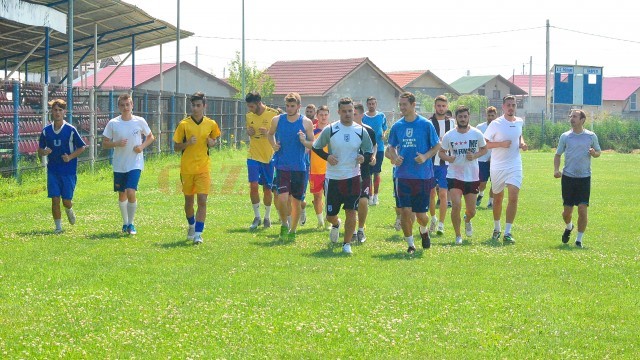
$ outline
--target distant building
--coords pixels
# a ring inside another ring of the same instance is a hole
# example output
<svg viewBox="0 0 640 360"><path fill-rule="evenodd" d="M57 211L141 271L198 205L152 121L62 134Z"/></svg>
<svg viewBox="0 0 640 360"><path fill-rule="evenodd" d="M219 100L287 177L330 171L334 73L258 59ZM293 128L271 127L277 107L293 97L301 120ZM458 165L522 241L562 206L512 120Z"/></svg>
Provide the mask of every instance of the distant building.
<svg viewBox="0 0 640 360"><path fill-rule="evenodd" d="M602 110L615 114L619 114L640 115L640 105L638 102L640 99L640 77L605 77L603 80L603 103Z"/></svg>
<svg viewBox="0 0 640 360"><path fill-rule="evenodd" d="M545 100L546 77L543 73L542 75L518 75L513 76L509 78L509 81L528 92L529 88L529 81L531 77L531 93L523 97L523 110L528 113L537 114L542 114L546 109L546 105ZM553 89L553 75L549 77L549 90ZM529 98L531 98L531 104L529 104Z"/></svg>
<svg viewBox="0 0 640 360"><path fill-rule="evenodd" d="M449 85L462 95L469 94L474 94L486 96L488 98L490 105L495 106L500 109L503 97L509 94L514 95L518 97L518 107L523 108L522 97L528 93L521 88L500 75L488 75L486 76L463 76Z"/></svg>
<svg viewBox="0 0 640 360"><path fill-rule="evenodd" d="M429 70L420 70L418 71L405 71L387 72L387 75L404 90L414 93L420 93L434 97L448 93L454 95L455 98L461 94Z"/></svg>
<svg viewBox="0 0 640 360"><path fill-rule="evenodd" d="M350 97L355 101L365 103L368 96L376 96L378 103L378 110L387 113L392 112L396 109L398 97L404 90L367 58L355 58L351 59L309 60L293 61L278 61L265 70L265 73L271 77L275 83L275 89L273 93L273 99L268 99L273 103L282 103L284 95L294 91L301 95L303 104L327 105L331 111L331 120L337 120L336 111L338 100L343 97Z"/></svg>
<svg viewBox="0 0 640 360"><path fill-rule="evenodd" d="M203 91L207 97L218 97L229 98L234 96L238 91L227 83L211 74L183 60L180 70L180 93L192 94L197 91ZM110 65L98 71L97 78L97 84L101 90L129 90L132 85L132 65L126 65L120 66ZM160 91L160 64L142 64L135 66L135 90ZM162 64L163 86L163 91L176 92L176 63ZM92 86L94 75L88 75L85 85ZM84 86L80 80L76 80L73 86Z"/></svg>

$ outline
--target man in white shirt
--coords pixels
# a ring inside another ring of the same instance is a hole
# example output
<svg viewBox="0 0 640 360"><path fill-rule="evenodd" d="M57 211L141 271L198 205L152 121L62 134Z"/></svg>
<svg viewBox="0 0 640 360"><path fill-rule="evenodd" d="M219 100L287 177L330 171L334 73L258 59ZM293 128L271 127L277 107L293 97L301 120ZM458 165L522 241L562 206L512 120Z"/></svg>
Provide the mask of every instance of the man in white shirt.
<svg viewBox="0 0 640 360"><path fill-rule="evenodd" d="M493 209L494 225L493 240L498 240L501 234L501 217L504 188L508 189L508 202L506 212L506 220L505 233L503 239L504 243L514 243L516 239L512 236L511 229L517 211L519 191L522 185L523 176L520 149L527 151L527 145L522 136L523 119L515 116L516 110L516 98L512 95L508 95L503 98L503 115L491 123L484 134L487 144L487 148L492 149L490 168L490 174L492 181L492 191L494 195L494 204Z"/></svg>
<svg viewBox="0 0 640 360"><path fill-rule="evenodd" d="M123 222L122 232L133 235L137 233L134 223L134 219L137 203L136 193L141 173L144 167L143 150L154 141L154 137L145 119L132 114L133 102L130 94L123 94L118 97L118 107L121 115L110 120L107 124L103 133L104 138L103 149L114 149L112 164L114 175L114 191L118 192L119 205ZM146 138L143 142L142 138L143 134Z"/></svg>
<svg viewBox="0 0 640 360"><path fill-rule="evenodd" d="M472 229L471 220L476 214L476 198L479 186L479 173L478 158L487 153L486 144L482 132L469 125L469 108L465 106L460 106L455 110L456 128L449 131L443 136L439 158L449 162L447 173L447 179L452 205L451 218L456 236L455 243L462 244L462 240L460 228L461 222L461 200L464 196L465 204L465 230L468 237L472 236Z"/></svg>
<svg viewBox="0 0 640 360"><path fill-rule="evenodd" d="M361 126L353 122L354 116L354 105L351 98L340 98L338 106L338 111L341 121L335 122L324 128L313 144L313 151L327 161L325 185L327 221L333 225L330 231L330 239L333 244L338 241L341 222L338 216L341 205L345 211L345 226L343 252L351 255L351 242L356 225L356 215L358 208L361 189L360 164L371 161L373 150L372 142L366 130ZM322 149L328 145L328 153Z"/></svg>

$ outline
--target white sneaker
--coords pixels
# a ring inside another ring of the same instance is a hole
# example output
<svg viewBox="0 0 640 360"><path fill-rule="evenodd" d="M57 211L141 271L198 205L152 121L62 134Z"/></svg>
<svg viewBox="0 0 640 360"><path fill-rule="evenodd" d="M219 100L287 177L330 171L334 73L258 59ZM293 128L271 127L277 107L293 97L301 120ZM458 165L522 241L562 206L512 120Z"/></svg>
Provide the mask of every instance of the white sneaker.
<svg viewBox="0 0 640 360"><path fill-rule="evenodd" d="M341 222L340 218L338 221L338 227L331 226L329 237L331 242L333 243L337 243L339 238L339 234Z"/></svg>
<svg viewBox="0 0 640 360"><path fill-rule="evenodd" d="M193 242L196 245L202 244L203 240L201 235L194 235Z"/></svg>
<svg viewBox="0 0 640 360"><path fill-rule="evenodd" d="M437 229L436 233L438 234L436 235L443 235L444 233L444 225L443 223L439 223Z"/></svg>
<svg viewBox="0 0 640 360"><path fill-rule="evenodd" d="M305 225L305 224L307 220L306 213L307 212L303 209L300 215L300 224L301 226Z"/></svg>
<svg viewBox="0 0 640 360"><path fill-rule="evenodd" d="M343 253L348 254L352 254L352 252L350 243L345 243L343 246Z"/></svg>
<svg viewBox="0 0 640 360"><path fill-rule="evenodd" d="M324 221L319 221L317 227L317 229L321 230L325 228L325 224Z"/></svg>
<svg viewBox="0 0 640 360"><path fill-rule="evenodd" d="M433 216L432 215L429 228L429 232L431 233L435 232L437 223L437 217Z"/></svg>
<svg viewBox="0 0 640 360"><path fill-rule="evenodd" d="M74 225L76 221L76 217L72 209L68 209L67 211L66 209L66 213L69 223L72 225Z"/></svg>
<svg viewBox="0 0 640 360"><path fill-rule="evenodd" d="M374 205L373 196L370 196L368 200L368 204L369 206L373 206Z"/></svg>
<svg viewBox="0 0 640 360"><path fill-rule="evenodd" d="M60 234L64 232L65 231L61 228L57 228L54 230L54 234Z"/></svg>
<svg viewBox="0 0 640 360"><path fill-rule="evenodd" d="M256 230L261 224L261 218L259 217L255 217L249 229L252 230Z"/></svg>
<svg viewBox="0 0 640 360"><path fill-rule="evenodd" d="M364 243L366 240L366 236L363 230L358 230L356 234L357 241L360 243Z"/></svg>
<svg viewBox="0 0 640 360"><path fill-rule="evenodd" d="M394 225L394 229L397 231L398 231L402 230L401 223L401 218L397 217Z"/></svg>
<svg viewBox="0 0 640 360"><path fill-rule="evenodd" d="M374 194L373 197L372 201L372 205L377 206L379 203L379 199L377 194Z"/></svg>
<svg viewBox="0 0 640 360"><path fill-rule="evenodd" d="M193 226L188 226L187 239L188 240L194 240L195 232L195 227Z"/></svg>
<svg viewBox="0 0 640 360"><path fill-rule="evenodd" d="M467 237L471 237L473 234L473 230L471 222L465 222L465 229L466 235Z"/></svg>
<svg viewBox="0 0 640 360"><path fill-rule="evenodd" d="M455 242L457 245L461 245L463 242L462 237L458 237L458 235L455 240Z"/></svg>

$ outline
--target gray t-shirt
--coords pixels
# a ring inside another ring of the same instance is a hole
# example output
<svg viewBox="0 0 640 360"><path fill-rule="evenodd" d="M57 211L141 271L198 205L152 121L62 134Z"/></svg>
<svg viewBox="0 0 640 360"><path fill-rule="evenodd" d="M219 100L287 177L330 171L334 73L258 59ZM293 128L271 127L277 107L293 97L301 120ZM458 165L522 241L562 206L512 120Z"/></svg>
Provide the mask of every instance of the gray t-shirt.
<svg viewBox="0 0 640 360"><path fill-rule="evenodd" d="M323 129L319 136L312 145L315 149L321 149L328 145L328 153L337 157L338 161L338 165L332 165L327 162L326 179L340 180L352 178L360 175L360 167L357 161L360 149L364 153L372 153L373 149L372 142L367 131L361 126L353 122L351 126L344 126L340 121L336 121Z"/></svg>
<svg viewBox="0 0 640 360"><path fill-rule="evenodd" d="M592 147L597 151L601 150L596 134L588 130L584 129L582 133L577 134L570 130L564 133L560 136L559 143L557 148L556 155L565 154L565 158L563 174L569 177L580 178L591 177L591 156L588 151Z"/></svg>

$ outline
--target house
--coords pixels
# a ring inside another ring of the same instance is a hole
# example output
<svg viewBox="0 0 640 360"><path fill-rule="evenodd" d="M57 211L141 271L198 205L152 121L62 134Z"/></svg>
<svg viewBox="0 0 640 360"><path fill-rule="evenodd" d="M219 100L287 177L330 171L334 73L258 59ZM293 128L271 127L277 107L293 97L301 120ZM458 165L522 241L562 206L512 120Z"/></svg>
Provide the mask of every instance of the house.
<svg viewBox="0 0 640 360"><path fill-rule="evenodd" d="M201 90L209 97L217 97L228 98L232 97L237 93L236 89L227 83L211 74L183 60L180 69L180 93L191 94ZM118 68L114 65L109 65L97 72L97 84L101 90L130 90L132 83L132 65L123 65ZM135 66L135 90L141 90L160 91L160 64L143 64ZM163 86L162 91L175 92L176 86L176 63L162 64ZM85 84L92 86L94 74L88 76ZM74 82L74 86L83 86L82 81L78 80Z"/></svg>
<svg viewBox="0 0 640 360"><path fill-rule="evenodd" d="M415 94L419 92L421 93L435 98L440 95L448 93L458 97L460 93L429 70L421 70L419 71L405 71L387 72L387 75L397 84L405 90Z"/></svg>
<svg viewBox="0 0 640 360"><path fill-rule="evenodd" d="M546 111L546 101L545 97L546 81L546 77L543 73L542 75L515 75L509 78L509 81L520 88L529 92L529 83L531 79L531 92L523 98L523 108L526 113L535 114L541 114ZM553 76L549 76L549 82L550 95L553 88Z"/></svg>
<svg viewBox="0 0 640 360"><path fill-rule="evenodd" d="M365 103L367 98L371 96L376 97L378 104L378 110L387 113L392 113L396 109L397 99L404 90L367 58L353 58L349 59L310 60L290 61L277 61L264 71L272 78L275 84L273 98L268 100L272 103L282 103L285 95L291 92L298 92L302 98L302 105L313 104L317 106L326 105L331 109L331 118L337 120L335 113L339 99L343 97L350 97L355 101Z"/></svg>
<svg viewBox="0 0 640 360"><path fill-rule="evenodd" d="M640 99L640 77L605 77L603 80L603 103L602 110L611 113L640 115L640 107L638 103Z"/></svg>
<svg viewBox="0 0 640 360"><path fill-rule="evenodd" d="M509 94L514 95L518 97L518 107L522 109L522 96L527 94L527 92L518 86L514 84L500 75L487 75L485 76L464 76L450 84L452 87L462 95L469 94L475 94L485 96L488 98L490 105L500 108L503 97Z"/></svg>

